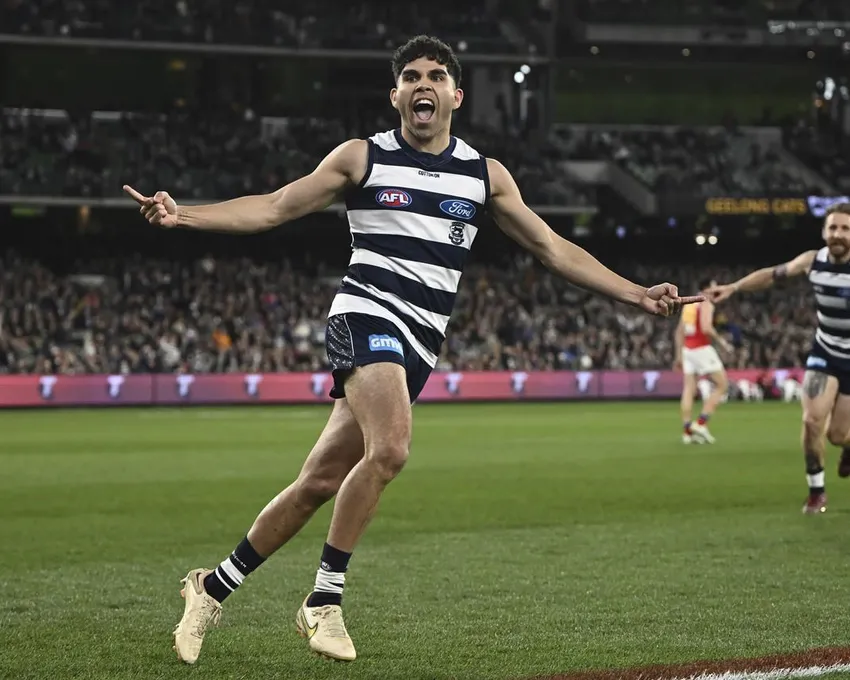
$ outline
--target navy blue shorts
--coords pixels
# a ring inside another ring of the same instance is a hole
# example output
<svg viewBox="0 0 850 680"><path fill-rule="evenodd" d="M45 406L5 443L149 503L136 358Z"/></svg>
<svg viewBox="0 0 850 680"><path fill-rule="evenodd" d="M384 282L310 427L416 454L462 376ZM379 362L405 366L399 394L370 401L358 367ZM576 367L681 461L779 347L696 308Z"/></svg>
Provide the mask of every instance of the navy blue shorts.
<svg viewBox="0 0 850 680"><path fill-rule="evenodd" d="M409 344L404 336L394 324L380 317L358 313L346 313L329 317L326 332L326 346L328 358L332 368L333 384L329 396L335 399L345 398L344 383L355 367L382 362L397 363L406 369L407 385L411 403L417 399L427 381L432 369Z"/></svg>
<svg viewBox="0 0 850 680"><path fill-rule="evenodd" d="M844 361L832 356L816 341L814 341L806 362L806 370L820 372L837 378L839 394L850 395L850 361Z"/></svg>

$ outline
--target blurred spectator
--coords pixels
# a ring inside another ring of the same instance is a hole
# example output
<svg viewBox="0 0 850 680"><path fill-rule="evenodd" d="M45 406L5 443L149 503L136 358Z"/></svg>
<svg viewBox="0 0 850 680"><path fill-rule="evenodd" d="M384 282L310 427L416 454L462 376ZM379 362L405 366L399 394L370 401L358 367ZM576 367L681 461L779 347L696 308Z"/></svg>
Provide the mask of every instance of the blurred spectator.
<svg viewBox="0 0 850 680"><path fill-rule="evenodd" d="M40 264L9 253L0 262L0 373L270 372L326 369L324 330L326 314L340 278L318 269L314 276L295 270L290 263L261 264L247 260L199 260L191 264L163 260L119 259L77 263L74 275L58 276ZM464 276L439 368L462 370L497 369L655 369L672 367L674 324L573 288L521 255L508 266L472 266ZM733 299L718 310L717 323L737 345L734 355L725 357L729 368L802 366L808 351L815 321L807 285L801 283ZM622 272L643 283L672 279L689 291L703 274L692 267L633 267ZM711 270L723 280L734 280L746 270Z"/></svg>

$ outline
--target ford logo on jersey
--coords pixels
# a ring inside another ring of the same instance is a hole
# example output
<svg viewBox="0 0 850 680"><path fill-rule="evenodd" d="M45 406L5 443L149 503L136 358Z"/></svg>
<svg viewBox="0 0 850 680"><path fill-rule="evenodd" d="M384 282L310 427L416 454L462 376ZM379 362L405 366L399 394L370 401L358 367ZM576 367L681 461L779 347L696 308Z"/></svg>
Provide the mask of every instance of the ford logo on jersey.
<svg viewBox="0 0 850 680"><path fill-rule="evenodd" d="M392 208L408 207L412 202L412 198L408 193L400 189L383 189L376 194L376 201L380 204Z"/></svg>
<svg viewBox="0 0 850 680"><path fill-rule="evenodd" d="M395 352L403 356L404 354L402 343L397 338L387 335L380 335L374 334L369 336L368 340L370 351L390 351Z"/></svg>
<svg viewBox="0 0 850 680"><path fill-rule="evenodd" d="M476 214L476 209L474 205L467 201L455 199L447 200L440 203L440 210L449 215L454 217L458 217L466 219L470 219Z"/></svg>

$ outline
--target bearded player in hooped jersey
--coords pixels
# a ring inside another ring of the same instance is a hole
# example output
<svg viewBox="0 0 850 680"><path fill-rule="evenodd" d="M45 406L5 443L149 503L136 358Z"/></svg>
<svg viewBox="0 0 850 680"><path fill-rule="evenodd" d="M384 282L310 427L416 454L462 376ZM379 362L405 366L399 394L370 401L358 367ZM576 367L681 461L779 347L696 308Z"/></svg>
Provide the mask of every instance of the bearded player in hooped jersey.
<svg viewBox="0 0 850 680"><path fill-rule="evenodd" d="M708 422L728 390L728 379L721 359L713 343L728 351L732 349L731 344L718 334L714 326L714 304L708 300L683 308L675 336L675 362L674 367L683 371L683 384L680 406L683 425L682 439L684 444L699 443L714 443L715 439L708 428ZM709 378L713 386L712 390L701 411L697 421L693 423L692 414L694 401L698 391L698 380L703 377ZM700 290L706 290L717 283L709 279L699 282Z"/></svg>
<svg viewBox="0 0 850 680"><path fill-rule="evenodd" d="M819 514L826 511L824 433L831 444L842 447L838 470L839 477L850 477L850 364L850 203L838 203L826 212L822 233L826 246L818 250L810 250L783 264L758 270L730 284L713 286L705 292L717 303L736 293L762 290L788 278L807 275L815 295L818 323L812 347L807 358L802 397L803 418L802 441L809 494L803 508L805 514Z"/></svg>
<svg viewBox="0 0 850 680"><path fill-rule="evenodd" d="M216 569L192 569L184 580L185 613L174 631L174 647L180 660L195 663L207 630L221 618L221 605L265 560L298 533L320 506L335 496L333 514L312 589L296 612L296 628L316 654L352 662L357 654L343 620L341 605L348 563L376 508L384 488L400 473L408 457L412 428L412 406L437 361L466 257L479 229L489 228L486 216L554 272L577 285L654 314L668 317L702 296L680 298L676 287L667 283L646 288L619 277L578 246L558 236L525 205L511 175L499 162L484 157L450 133L452 114L463 102L460 65L450 47L432 37L418 36L397 50L392 61L394 81L389 100L402 119L398 129L342 143L320 163L314 172L270 194L249 196L206 206L180 206L164 191L149 197L125 186L148 221L158 226L249 233L269 229L345 200L352 240L351 263L330 308L325 344L332 369L334 406L325 427L296 480L263 508L245 537Z"/></svg>

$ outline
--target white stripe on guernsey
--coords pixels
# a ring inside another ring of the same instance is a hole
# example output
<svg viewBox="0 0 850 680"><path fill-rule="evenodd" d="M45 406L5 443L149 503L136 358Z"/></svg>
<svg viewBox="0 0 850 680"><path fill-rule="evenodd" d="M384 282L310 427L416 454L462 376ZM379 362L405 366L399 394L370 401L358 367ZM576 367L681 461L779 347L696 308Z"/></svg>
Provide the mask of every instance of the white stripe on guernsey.
<svg viewBox="0 0 850 680"><path fill-rule="evenodd" d="M838 273L823 271L817 271L815 270L810 272L809 277L810 282L814 284L838 287L850 287L850 273Z"/></svg>
<svg viewBox="0 0 850 680"><path fill-rule="evenodd" d="M836 357L844 359L850 359L850 339L838 337L824 332L822 329L818 328L815 336L816 340L820 342L821 347L830 354Z"/></svg>
<svg viewBox="0 0 850 680"><path fill-rule="evenodd" d="M816 301L819 306L830 308L836 308L847 309L847 299L844 298L816 293Z"/></svg>
<svg viewBox="0 0 850 680"><path fill-rule="evenodd" d="M817 313L818 322L833 329L842 330L850 330L850 319L845 319L832 317L825 315L819 311Z"/></svg>
<svg viewBox="0 0 850 680"><path fill-rule="evenodd" d="M818 261L824 262L828 261L829 250L828 247L823 247L817 252L816 259Z"/></svg>
<svg viewBox="0 0 850 680"><path fill-rule="evenodd" d="M456 293L461 279L461 272L455 270L395 257L391 258L363 248L356 248L353 253L349 265L363 264L383 268L404 277L423 284L434 289L451 293Z"/></svg>
<svg viewBox="0 0 850 680"><path fill-rule="evenodd" d="M357 282L345 276L342 281L363 290L378 298L386 301L403 313L412 318L421 325L429 327L444 335L451 317L431 311L410 303L397 295L391 292L380 289L370 284Z"/></svg>
<svg viewBox="0 0 850 680"><path fill-rule="evenodd" d="M449 239L451 228L452 220L425 216L410 212L405 212L401 214L390 214L385 210L350 210L348 214L351 232L356 233L383 235L397 235L420 239L453 246ZM478 228L467 224L465 228L465 237L463 243L457 246L469 250L478 232Z"/></svg>
<svg viewBox="0 0 850 680"><path fill-rule="evenodd" d="M378 146L382 149L389 151L399 150L401 148L395 137L394 133L390 131L374 134L370 139Z"/></svg>
<svg viewBox="0 0 850 680"><path fill-rule="evenodd" d="M457 142L452 154L452 156L461 160L476 160L481 157L479 153L463 140L456 138Z"/></svg>
<svg viewBox="0 0 850 680"><path fill-rule="evenodd" d="M216 574L219 580L226 588L232 592L235 590L232 588L224 575L224 571L221 564L216 569Z"/></svg>
<svg viewBox="0 0 850 680"><path fill-rule="evenodd" d="M334 298L328 316L350 313L357 313L380 317L394 324L402 333L411 346L427 364L433 367L437 362L437 356L425 347L412 333L407 325L397 316L383 306L371 300L356 296L342 293L338 293Z"/></svg>
<svg viewBox="0 0 850 680"><path fill-rule="evenodd" d="M237 586L242 584L245 577L238 569L228 557L219 565L226 574Z"/></svg>
<svg viewBox="0 0 850 680"><path fill-rule="evenodd" d="M417 167L394 166L375 163L365 187L368 188L378 186L419 190L445 195L446 199L457 197L480 204L484 204L486 197L486 187L482 179L441 171L429 171L427 175Z"/></svg>
<svg viewBox="0 0 850 680"><path fill-rule="evenodd" d="M835 664L828 666L814 666L776 669L768 671L751 671L711 673L707 672L679 678L675 680L789 680L797 678L815 678L840 673L850 672L850 664Z"/></svg>

